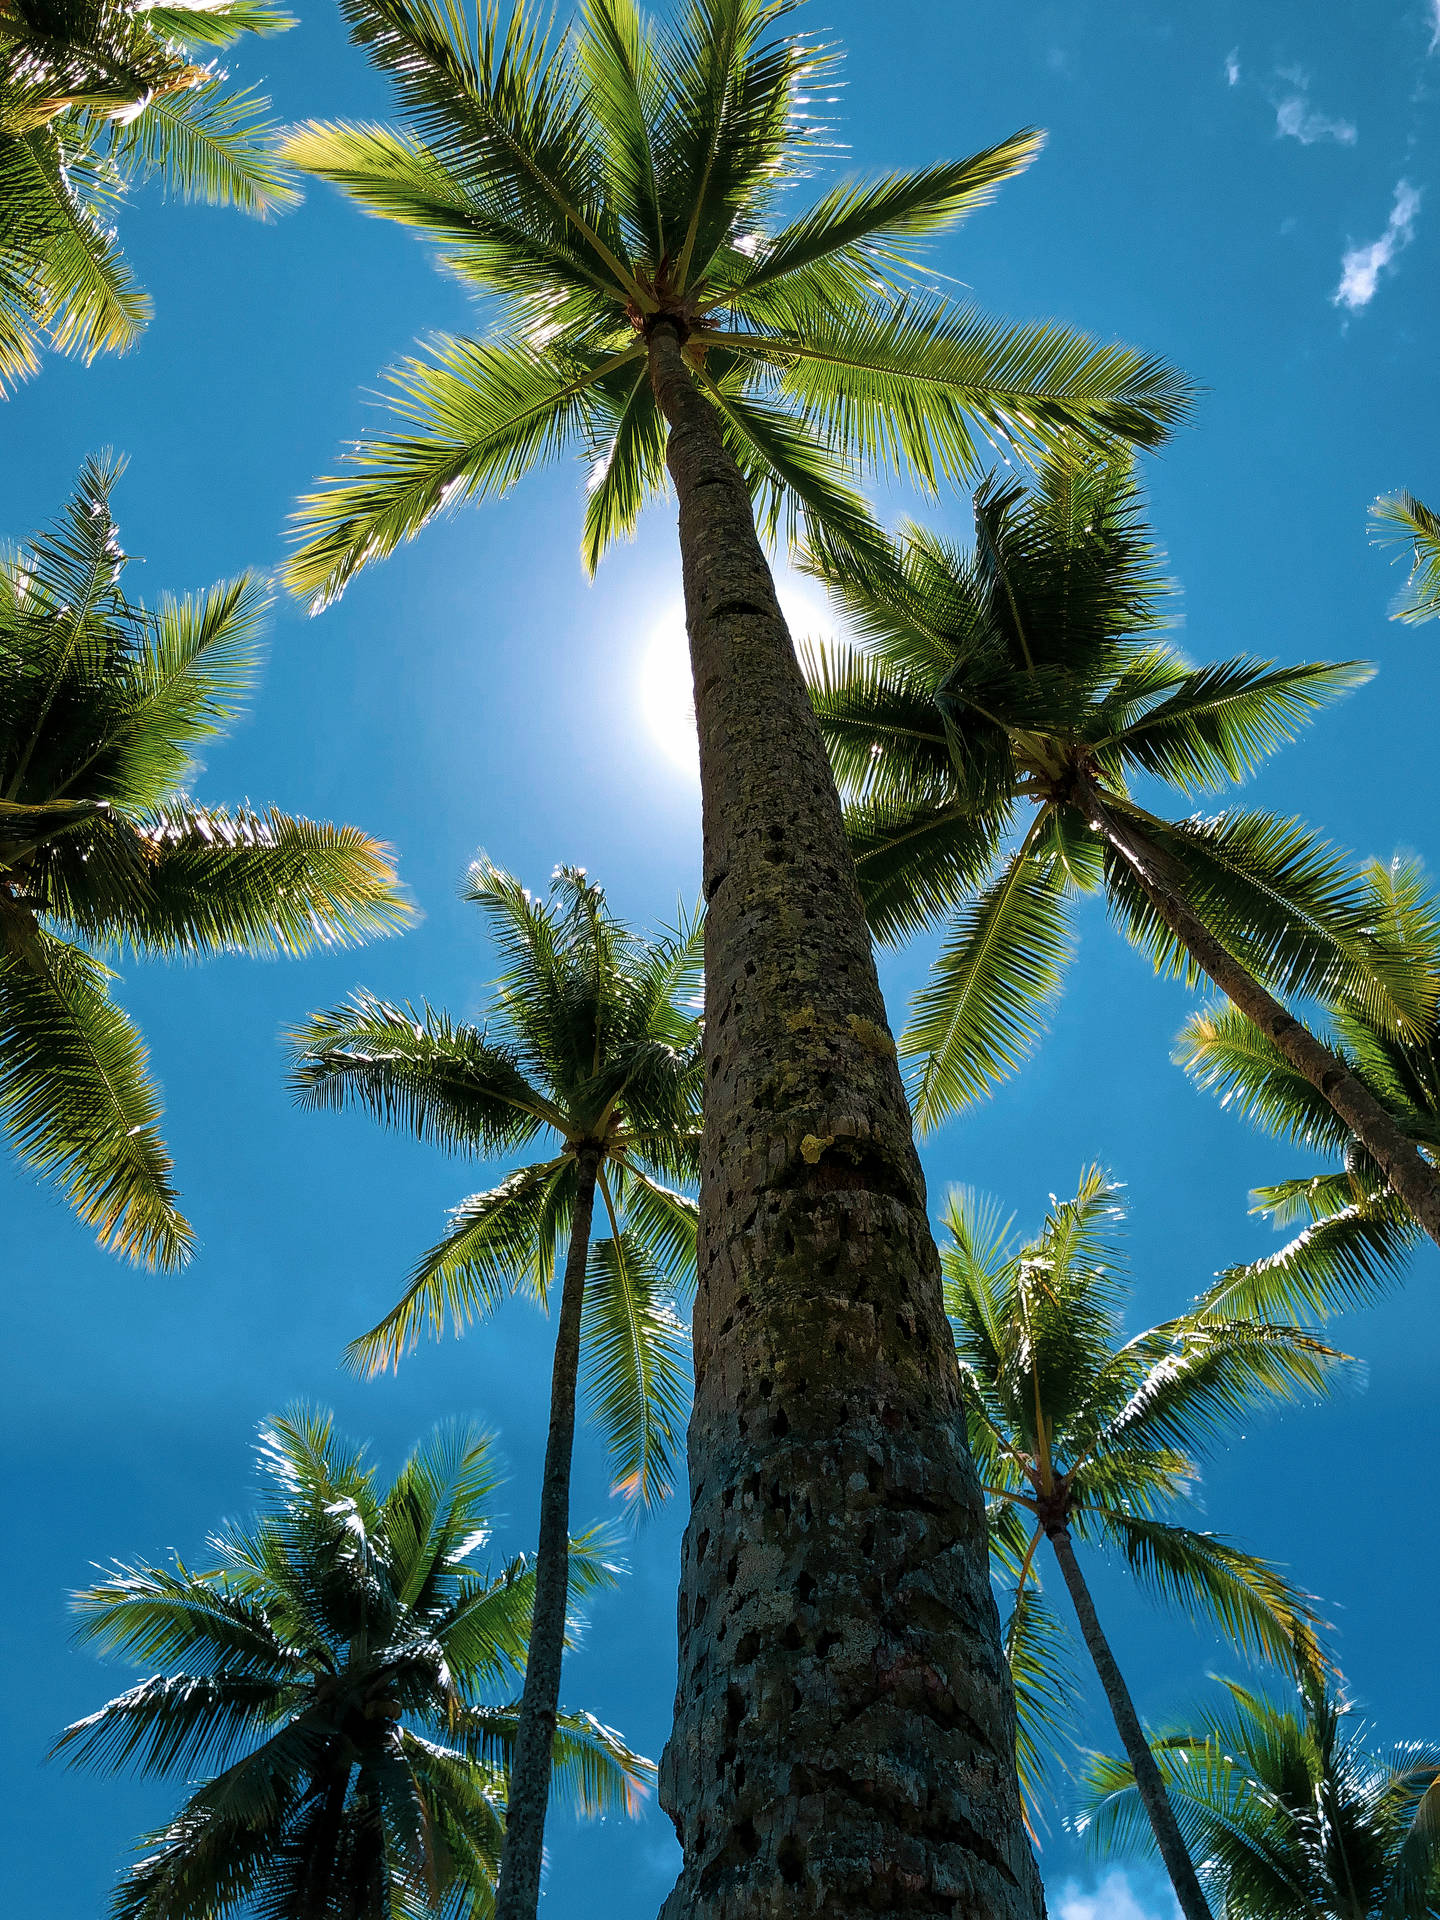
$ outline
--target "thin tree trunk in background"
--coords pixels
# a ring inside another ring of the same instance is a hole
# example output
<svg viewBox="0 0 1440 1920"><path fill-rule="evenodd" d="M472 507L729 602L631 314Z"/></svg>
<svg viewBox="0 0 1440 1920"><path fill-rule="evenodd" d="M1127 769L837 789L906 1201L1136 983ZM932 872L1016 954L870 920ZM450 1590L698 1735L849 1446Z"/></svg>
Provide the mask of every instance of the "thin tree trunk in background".
<svg viewBox="0 0 1440 1920"><path fill-rule="evenodd" d="M692 1507L683 1553L677 1710L659 1787L685 1853L663 1920L853 1919L861 1913L1037 1920L1044 1902L1022 1821L1013 1750L1013 1705L988 1576L985 1516L968 1452L922 1177L829 764L755 531L749 492L683 359L676 326L660 321L650 334L651 380L670 430L667 460L676 491L700 749L704 821L706 1091L689 1459Z"/></svg>
<svg viewBox="0 0 1440 1920"><path fill-rule="evenodd" d="M1069 1530L1062 1527L1048 1535L1072 1600L1083 1637L1104 1690L1120 1738L1135 1775L1137 1789L1185 1920L1213 1920L1171 1807L1160 1770L1150 1749L1122 1674L1099 1623L1090 1592L1076 1558Z"/></svg>
<svg viewBox="0 0 1440 1920"><path fill-rule="evenodd" d="M1322 1043L1235 959L1157 871L1157 853L1142 833L1134 832L1101 804L1094 806L1092 824L1127 865L1168 928L1208 977L1324 1098L1382 1170L1390 1187L1433 1241L1440 1245L1440 1171L1430 1164L1396 1122L1336 1053Z"/></svg>
<svg viewBox="0 0 1440 1920"><path fill-rule="evenodd" d="M538 1903L567 1611L570 1485L584 1293L598 1161L594 1151L578 1154L578 1182L558 1318L552 1372L549 1427L542 1482L533 1616L509 1788L495 1920L534 1920Z"/></svg>

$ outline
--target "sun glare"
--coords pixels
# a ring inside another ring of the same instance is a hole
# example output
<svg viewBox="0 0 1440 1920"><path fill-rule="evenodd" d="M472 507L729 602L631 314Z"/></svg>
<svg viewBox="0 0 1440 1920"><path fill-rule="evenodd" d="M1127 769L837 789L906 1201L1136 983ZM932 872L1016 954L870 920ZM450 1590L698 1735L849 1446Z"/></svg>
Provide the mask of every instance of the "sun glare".
<svg viewBox="0 0 1440 1920"><path fill-rule="evenodd" d="M656 747L671 765L698 782L698 755L683 605L678 599L668 605L653 624L641 658L639 695L642 713ZM809 587L784 579L777 583L778 598L795 639L826 639L833 634L835 623L822 597Z"/></svg>

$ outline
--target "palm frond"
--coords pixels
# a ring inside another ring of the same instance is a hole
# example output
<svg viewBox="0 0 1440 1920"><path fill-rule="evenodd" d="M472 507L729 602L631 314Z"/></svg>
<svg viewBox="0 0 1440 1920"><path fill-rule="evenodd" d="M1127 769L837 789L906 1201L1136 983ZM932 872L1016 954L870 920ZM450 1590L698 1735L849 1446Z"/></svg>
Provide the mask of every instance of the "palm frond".
<svg viewBox="0 0 1440 1920"><path fill-rule="evenodd" d="M1056 866L1037 866L1022 848L972 905L954 915L927 984L916 994L901 1045L901 1058L917 1064L911 1096L918 1126L924 1131L973 1103L1014 1071L1040 1038L1049 1008L1057 997L1073 939L1065 912L1068 878Z"/></svg>
<svg viewBox="0 0 1440 1920"><path fill-rule="evenodd" d="M733 284L721 284L707 295L706 307L730 307L749 314L755 291L804 276L805 291L814 293L817 278L810 270L823 260L830 269L836 291L853 296L868 291L877 267L902 268L911 263L901 243L945 231L991 201L1000 185L1026 168L1039 154L1044 136L1026 128L1002 142L961 160L870 181L845 183L833 188L796 220L765 239L752 264ZM774 318L773 311L762 309L765 319Z"/></svg>
<svg viewBox="0 0 1440 1920"><path fill-rule="evenodd" d="M594 440L604 432L598 390L605 376L643 354L638 344L612 353L575 353L525 342L477 341L450 337L433 341L428 358L407 361L390 373L390 406L407 430L389 438L368 437L355 445L343 474L328 478L301 502L294 522L298 548L285 569L291 590L311 596L317 609L336 597L363 565L386 556L445 506L504 492L537 462L582 439Z"/></svg>
<svg viewBox="0 0 1440 1920"><path fill-rule="evenodd" d="M95 1229L102 1245L142 1265L170 1269L184 1264L194 1247L191 1228L180 1211L172 1178L173 1164L159 1134L161 1103L149 1076L146 1048L132 1024L109 997L110 972L88 955L34 929L21 953L0 960L0 1117L21 1158L61 1186L78 1216Z"/></svg>
<svg viewBox="0 0 1440 1920"><path fill-rule="evenodd" d="M563 1130L563 1116L519 1068L512 1050L488 1040L483 1030L453 1021L442 1011L429 1007L397 1006L360 991L346 1005L318 1013L291 1036L294 1090L305 1104L337 1109L353 1103L362 1106L383 1122L450 1149L495 1154L529 1143L547 1125Z"/></svg>
<svg viewBox="0 0 1440 1920"><path fill-rule="evenodd" d="M1399 545L1408 550L1411 572L1394 617L1412 623L1424 622L1440 613L1440 516L1407 490L1377 499L1371 509L1371 524L1379 545Z"/></svg>
<svg viewBox="0 0 1440 1920"><path fill-rule="evenodd" d="M1021 1792L1032 1831L1043 1821L1042 1806L1055 1794L1057 1779L1072 1772L1066 1756L1077 1748L1073 1731L1081 1705L1082 1695L1070 1636L1054 1611L1032 1584L1017 1592L1002 1628L1002 1645L1014 1691L1016 1714L1016 1762Z"/></svg>
<svg viewBox="0 0 1440 1920"><path fill-rule="evenodd" d="M233 206L250 215L262 218L297 204L300 197L275 147L268 99L252 90L228 89L217 74L185 88L158 94L122 130L112 149L116 162L142 176L155 176L184 199Z"/></svg>
<svg viewBox="0 0 1440 1920"><path fill-rule="evenodd" d="M1325 1318L1369 1304L1399 1283L1421 1234L1417 1224L1399 1202L1384 1191L1326 1209L1277 1252L1228 1269L1198 1298L1194 1312L1201 1317L1276 1316ZM1308 1190L1318 1183L1307 1181L1298 1184ZM1349 1176L1340 1176L1344 1186L1350 1186Z"/></svg>
<svg viewBox="0 0 1440 1920"><path fill-rule="evenodd" d="M1321 1642L1325 1629L1311 1596L1291 1586L1271 1564L1245 1552L1219 1536L1115 1511L1107 1511L1096 1519L1120 1548L1135 1575L1162 1600L1194 1615L1208 1617L1236 1647L1304 1675L1315 1675L1322 1668Z"/></svg>
<svg viewBox="0 0 1440 1920"><path fill-rule="evenodd" d="M1349 1131L1322 1095L1239 1010L1222 1001L1190 1016L1177 1039L1173 1056L1202 1088L1218 1093L1222 1103L1281 1138L1342 1154L1349 1145Z"/></svg>
<svg viewBox="0 0 1440 1920"><path fill-rule="evenodd" d="M638 1506L652 1507L664 1500L672 1489L675 1460L682 1448L689 1401L689 1338L675 1309L671 1282L665 1267L633 1229L592 1244L586 1282L582 1336L585 1391L608 1444L616 1490Z"/></svg>
<svg viewBox="0 0 1440 1920"><path fill-rule="evenodd" d="M782 389L805 420L870 468L893 468L932 488L942 480L974 480L994 444L1034 450L1071 432L1096 439L1114 435L1145 446L1162 440L1189 412L1192 390L1168 366L1122 347L1107 347L1055 324L1012 325L926 295L874 300L869 308L834 316L818 310L793 337L704 331L697 339L753 356L776 368Z"/></svg>
<svg viewBox="0 0 1440 1920"><path fill-rule="evenodd" d="M1282 668L1245 659L1214 663L1192 671L1174 691L1096 745L1098 751L1115 750L1136 770L1151 774L1191 795L1241 782L1281 746L1288 743L1319 709L1370 680L1374 667L1362 662L1312 663Z"/></svg>
<svg viewBox="0 0 1440 1920"><path fill-rule="evenodd" d="M156 810L143 824L140 835L148 870L148 886L114 930L141 952L198 955L235 952L303 954L325 947L347 946L404 927L415 915L400 888L390 850L357 828L305 820L273 810L261 813L174 802Z"/></svg>
<svg viewBox="0 0 1440 1920"><path fill-rule="evenodd" d="M474 1319L490 1312L506 1294L526 1290L543 1298L551 1273L540 1270L541 1213L563 1195L566 1212L573 1203L574 1157L564 1155L509 1175L498 1187L469 1197L453 1211L447 1236L421 1258L401 1299L377 1325L351 1343L347 1353L355 1367L372 1374L397 1365L402 1355L415 1349L424 1330L439 1339L449 1326L460 1332Z"/></svg>

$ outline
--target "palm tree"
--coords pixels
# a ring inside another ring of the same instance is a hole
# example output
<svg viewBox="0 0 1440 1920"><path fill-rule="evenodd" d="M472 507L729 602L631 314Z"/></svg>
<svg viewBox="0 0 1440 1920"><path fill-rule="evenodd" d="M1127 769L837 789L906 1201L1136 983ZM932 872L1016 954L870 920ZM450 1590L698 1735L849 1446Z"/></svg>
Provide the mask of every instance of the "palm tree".
<svg viewBox="0 0 1440 1920"><path fill-rule="evenodd" d="M686 1339L674 1305L674 1289L691 1281L695 1251L695 1206L667 1181L693 1177L699 1152L699 1025L692 1004L700 973L699 927L683 926L674 937L641 940L608 913L602 891L578 869L558 868L546 902L482 858L471 870L465 897L480 904L506 963L486 1027L457 1023L432 1008L394 1007L362 994L345 1007L316 1016L296 1038L296 1083L307 1104L337 1107L354 1102L426 1139L485 1157L543 1146L538 1157L456 1208L445 1238L422 1258L401 1301L351 1351L371 1371L396 1363L426 1325L435 1334L492 1309L508 1291L548 1299L561 1240L569 1233L556 1332L536 1568L536 1599L502 1858L499 1912L537 1901L565 1630L571 1465L578 1375L584 1353L592 1396L612 1449L619 1487L646 1504L664 1497L684 1419ZM610 1235L592 1244L592 1216L598 1194Z"/></svg>
<svg viewBox="0 0 1440 1920"><path fill-rule="evenodd" d="M169 0L153 6L134 0L4 0L0 19L0 394L37 370L42 346L90 358L132 345L145 324L150 307L117 242L112 214L133 181L155 177L185 198L232 205L262 218L298 198L271 143L265 98L227 86L227 74L204 55L249 35L279 32L295 23L270 0Z"/></svg>
<svg viewBox="0 0 1440 1920"><path fill-rule="evenodd" d="M1243 658L1193 667L1161 635L1166 592L1129 455L1073 457L1047 463L1033 489L987 480L975 497L976 542L968 553L915 528L901 546L845 566L822 545L812 561L857 625L863 645L811 655L814 700L837 774L852 801L849 820L862 894L877 936L897 940L949 916L946 940L902 1044L919 1063L914 1102L921 1127L932 1126L1010 1073L1037 1036L1071 951L1069 912L1076 895L1102 889L1123 932L1162 969L1192 981L1207 975L1335 1111L1431 1235L1440 1242L1440 1177L1361 1081L1276 996L1346 989L1391 1033L1415 1033L1433 1018L1438 982L1374 936L1368 892L1337 856L1293 820L1247 810L1179 820L1159 817L1132 797L1130 780L1143 775L1189 796L1242 780L1326 702L1369 675L1354 663L1287 666Z"/></svg>
<svg viewBox="0 0 1440 1920"><path fill-rule="evenodd" d="M1402 1272L1423 1231L1412 1212L1387 1185L1379 1167L1355 1142L1333 1111L1272 1043L1231 1010L1219 1005L1192 1015L1181 1034L1176 1057L1202 1086L1218 1091L1223 1102L1274 1134L1341 1162L1331 1171L1291 1177L1255 1193L1256 1211L1282 1224L1306 1223L1285 1247L1257 1261L1228 1270L1202 1299L1213 1311L1326 1315L1371 1301ZM1440 1158L1440 1018L1432 1014L1418 1033L1396 1034L1376 1020L1364 997L1340 991L1328 1007L1334 1051L1409 1140L1432 1162ZM1373 861L1361 872L1373 919L1418 977L1440 982L1440 906L1428 893L1424 870L1415 859L1397 857L1388 864Z"/></svg>
<svg viewBox="0 0 1440 1920"><path fill-rule="evenodd" d="M1440 1747L1409 1741L1377 1753L1348 1703L1321 1687L1305 1687L1294 1705L1227 1681L1228 1705L1206 1710L1187 1726L1158 1735L1154 1745L1177 1816L1226 1920L1424 1920L1440 1914ZM1095 1755L1086 1776L1080 1828L1104 1853L1147 1845L1131 1769L1125 1761Z"/></svg>
<svg viewBox="0 0 1440 1920"><path fill-rule="evenodd" d="M686 1848L681 1904L697 1920L735 1899L772 1911L801 1879L817 1902L888 1898L901 1911L963 1877L998 1916L1039 1911L1007 1760L1009 1703L985 1596L984 1547L948 1398L938 1278L918 1162L833 787L758 535L795 519L861 545L874 531L848 473L890 462L927 481L970 472L992 433L1039 446L1075 429L1157 442L1186 409L1189 388L1161 363L1048 326L1001 325L929 294L910 275L915 248L986 200L1037 152L1037 135L1022 133L966 160L834 187L797 213L784 198L830 147L818 106L831 80L832 54L784 31L788 0L681 0L669 25L643 19L632 0L588 0L558 41L528 4L463 13L410 0L341 0L354 37L397 88L399 128L307 124L289 142L291 160L425 236L446 266L492 303L487 334L439 341L392 376L396 431L366 439L302 509L290 584L321 604L448 504L502 492L542 459L574 447L591 468L583 547L589 565L672 480L676 494L701 756L705 840L707 1067L691 1520L684 1563L678 1720L660 1790ZM949 1719L907 1697L880 1727L870 1714L876 1668L945 1674L970 1705ZM988 1782L966 1814L989 1838L977 1849L940 1798L918 1813L904 1786L918 1768ZM961 1550L940 1575L924 1551L938 1499ZM872 1470L887 1488L883 1526L845 1488ZM808 1493L763 1509L741 1490L780 1483ZM835 1744L839 1725L865 1747L852 1768ZM860 1595L872 1579L891 1597L884 1620Z"/></svg>
<svg viewBox="0 0 1440 1920"><path fill-rule="evenodd" d="M1410 623L1419 623L1440 616L1440 516L1413 495L1405 491L1377 499L1370 510L1378 545L1399 545L1408 549L1411 565L1409 580L1394 617Z"/></svg>
<svg viewBox="0 0 1440 1920"><path fill-rule="evenodd" d="M351 827L336 828L281 814L201 805L187 791L201 743L226 731L256 678L258 639L268 602L260 581L250 574L152 609L127 599L122 581L127 562L109 506L120 464L90 459L63 516L24 550L0 552L0 1119L19 1157L57 1182L105 1246L150 1266L175 1267L189 1257L193 1236L179 1208L143 1040L110 995L114 974L99 956L112 948L158 958L232 952L301 954L399 926L408 918L387 849Z"/></svg>
<svg viewBox="0 0 1440 1920"><path fill-rule="evenodd" d="M971 1445L991 1507L991 1527L1012 1570L1015 1607L1034 1604L1028 1589L1041 1541L1049 1541L1136 1779L1146 1813L1186 1920L1209 1920L1207 1907L1117 1660L1106 1638L1075 1550L1077 1541L1118 1555L1141 1582L1166 1601L1210 1618L1239 1647L1309 1672L1321 1665L1316 1621L1310 1602L1269 1565L1212 1533L1195 1531L1178 1518L1197 1473L1197 1459L1236 1417L1247 1411L1320 1393L1347 1359L1300 1328L1261 1321L1177 1318L1122 1340L1120 1322L1128 1286L1114 1237L1123 1215L1117 1186L1091 1167L1071 1200L1053 1204L1036 1238L1018 1246L994 1209L957 1192L946 1209L941 1259ZM1011 1619L1010 1636L1025 1648L1037 1622Z"/></svg>
<svg viewBox="0 0 1440 1920"><path fill-rule="evenodd" d="M120 1565L100 1584L75 1596L81 1639L158 1671L65 1730L55 1750L73 1763L161 1774L216 1768L168 1824L145 1838L148 1854L128 1871L111 1904L116 1920L222 1920L227 1914L262 1912L282 1920L489 1919L503 1826L507 1763L516 1743L517 1707L505 1698L524 1666L536 1575L523 1556L498 1568L479 1562L501 1478L491 1438L470 1428L441 1429L417 1448L387 1488L361 1450L336 1436L330 1415L301 1408L261 1429L259 1454L267 1498L252 1524L228 1523L207 1541L207 1567ZM590 1714L564 1713L554 1732L555 1765L581 1811L636 1810L654 1769ZM599 1537L570 1543L570 1595L575 1600L615 1582Z"/></svg>

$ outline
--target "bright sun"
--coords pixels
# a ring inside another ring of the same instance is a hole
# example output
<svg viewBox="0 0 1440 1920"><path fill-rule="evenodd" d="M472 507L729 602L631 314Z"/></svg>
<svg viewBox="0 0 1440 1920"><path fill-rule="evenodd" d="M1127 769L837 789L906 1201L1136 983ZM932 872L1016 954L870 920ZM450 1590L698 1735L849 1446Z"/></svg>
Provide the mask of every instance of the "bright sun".
<svg viewBox="0 0 1440 1920"><path fill-rule="evenodd" d="M672 765L698 781L698 755L683 605L678 599L665 608L652 627L640 664L640 702L645 721L657 746ZM832 637L835 623L822 597L789 579L777 583L778 598L795 639Z"/></svg>

